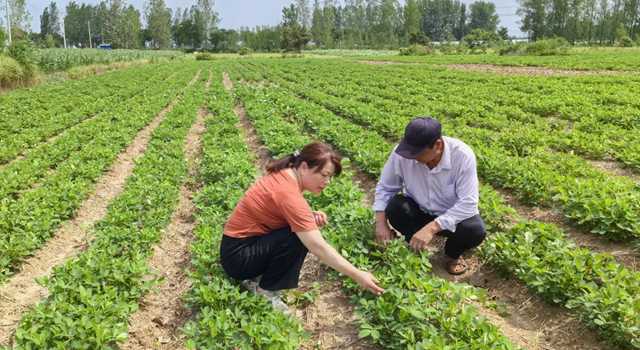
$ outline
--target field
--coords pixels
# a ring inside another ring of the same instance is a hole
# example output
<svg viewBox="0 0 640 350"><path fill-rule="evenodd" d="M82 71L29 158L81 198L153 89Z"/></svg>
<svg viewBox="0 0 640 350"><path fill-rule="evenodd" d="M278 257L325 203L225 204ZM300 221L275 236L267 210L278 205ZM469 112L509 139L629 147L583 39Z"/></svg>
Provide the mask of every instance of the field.
<svg viewBox="0 0 640 350"><path fill-rule="evenodd" d="M481 62L440 55L415 61L396 57L278 59L266 58L165 62L0 94L0 349L640 349L640 251L640 74L640 62L618 51L609 53L607 67L600 67L601 52L584 52L556 58L494 58ZM387 291L379 298L361 290L355 282L328 269L311 255L304 264L300 288L286 293L285 300L296 312L288 318L227 276L220 265L218 247L227 218L247 187L264 172L265 164L314 140L328 142L350 161L348 169L319 196L306 196L312 207L328 214L329 224L322 236L353 264L376 275ZM426 252L412 252L405 241L394 241L383 254L374 249L373 191L383 165L411 118L431 114L442 122L444 134L466 141L476 152L480 182L480 210L490 233L482 247L465 256L472 269L455 279L444 271L443 240L437 238Z"/></svg>
<svg viewBox="0 0 640 350"><path fill-rule="evenodd" d="M50 73L67 70L71 68L95 64L109 64L117 62L124 62L144 59L152 61L162 58L171 60L184 58L185 54L180 51L136 50L100 50L78 49L37 49L34 56L35 64L45 73Z"/></svg>

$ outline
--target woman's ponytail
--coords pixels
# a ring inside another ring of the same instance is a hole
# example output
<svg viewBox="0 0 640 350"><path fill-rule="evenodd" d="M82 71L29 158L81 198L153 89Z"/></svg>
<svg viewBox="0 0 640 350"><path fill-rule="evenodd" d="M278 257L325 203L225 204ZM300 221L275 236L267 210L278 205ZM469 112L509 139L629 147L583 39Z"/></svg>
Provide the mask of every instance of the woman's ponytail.
<svg viewBox="0 0 640 350"><path fill-rule="evenodd" d="M294 154L290 154L266 166L266 171L269 173L274 172L278 172L282 170L287 168L291 168L295 166L295 164L297 156Z"/></svg>
<svg viewBox="0 0 640 350"><path fill-rule="evenodd" d="M300 153L295 152L284 157L268 165L265 170L269 173L280 171L287 168L298 168L304 161L311 168L316 168L316 172L320 172L327 162L332 162L335 168L333 176L337 176L342 172L341 157L335 153L330 145L319 142L314 142L305 146Z"/></svg>

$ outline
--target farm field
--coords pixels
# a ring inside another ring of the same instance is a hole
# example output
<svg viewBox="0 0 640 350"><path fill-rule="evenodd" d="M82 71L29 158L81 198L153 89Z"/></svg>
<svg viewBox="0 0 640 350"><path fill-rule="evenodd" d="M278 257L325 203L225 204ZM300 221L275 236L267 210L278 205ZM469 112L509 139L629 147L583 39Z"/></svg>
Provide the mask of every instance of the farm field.
<svg viewBox="0 0 640 350"><path fill-rule="evenodd" d="M525 61L459 62L455 57L439 56L435 64L367 64L347 58L184 61L135 68L0 95L0 349L545 349L640 349L640 183L640 75L634 73L515 75L508 66L491 72L443 67L439 64L478 63L528 65ZM332 144L351 164L320 196L306 196L312 208L326 212L330 224L323 229L323 237L356 267L372 272L387 291L379 298L361 290L357 283L327 268L311 255L307 258L298 289L287 292L283 299L295 312L290 318L272 308L266 299L251 294L223 272L218 249L226 220L246 189L262 174L268 162L299 149L314 139ZM473 255L464 256L472 267L464 276L450 276L443 267L443 239L435 239L427 252L412 252L403 240L394 241L383 254L374 249L375 215L371 208L374 188L386 160L412 118L428 114L441 120L444 134L466 141L476 153L480 183L480 211L491 234ZM595 64L600 53L586 52L592 61L567 56L537 63L549 68L607 70ZM615 53L609 70L640 71L635 62Z"/></svg>
<svg viewBox="0 0 640 350"><path fill-rule="evenodd" d="M500 56L496 54L461 55L432 55L415 57L391 55L387 56L375 55L377 56L363 55L357 59L411 63L428 63L442 65L465 64L485 64L501 66L530 67L544 67L569 70L624 71L640 71L640 50L636 48L600 48L596 50L587 49L583 50L573 49L567 55L547 56Z"/></svg>

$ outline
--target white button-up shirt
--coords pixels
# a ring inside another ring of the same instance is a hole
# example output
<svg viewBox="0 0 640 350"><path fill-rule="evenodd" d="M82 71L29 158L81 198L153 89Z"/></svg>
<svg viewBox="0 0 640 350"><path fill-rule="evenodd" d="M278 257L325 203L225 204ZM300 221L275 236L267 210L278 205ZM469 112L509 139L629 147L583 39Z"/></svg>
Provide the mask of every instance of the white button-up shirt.
<svg viewBox="0 0 640 350"><path fill-rule="evenodd" d="M376 188L374 211L385 211L388 202L404 187L404 194L416 201L422 211L431 215L438 216L435 220L443 230L455 231L458 223L479 213L478 208L479 197L476 158L471 148L462 141L444 136L444 151L440 162L434 169L430 169L426 165L411 159L404 158L393 151L385 165Z"/></svg>

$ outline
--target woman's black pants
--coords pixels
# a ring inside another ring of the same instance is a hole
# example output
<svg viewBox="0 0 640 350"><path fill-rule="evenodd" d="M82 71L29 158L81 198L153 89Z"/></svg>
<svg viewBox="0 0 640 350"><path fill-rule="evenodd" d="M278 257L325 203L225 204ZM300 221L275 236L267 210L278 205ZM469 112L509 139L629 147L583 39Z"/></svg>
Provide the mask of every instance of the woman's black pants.
<svg viewBox="0 0 640 350"><path fill-rule="evenodd" d="M235 238L224 235L220 247L220 253L222 266L229 276L238 280L250 279L262 275L259 285L261 289L272 291L295 288L298 286L300 272L308 250L290 227L285 227L262 236L256 236L245 238Z"/></svg>
<svg viewBox="0 0 640 350"><path fill-rule="evenodd" d="M397 195L390 200L385 211L389 222L393 228L402 234L409 243L414 234L428 224L438 217L423 212L418 205L411 197ZM479 246L484 240L486 236L486 226L479 214L458 223L454 232L445 229L436 235L447 237L445 245L445 253L449 258L456 259L460 257L464 251Z"/></svg>

